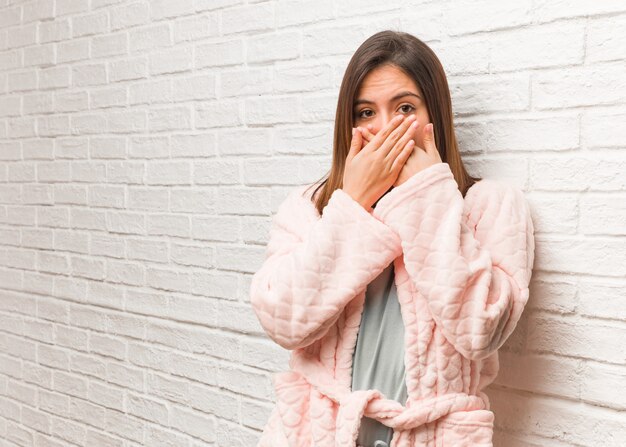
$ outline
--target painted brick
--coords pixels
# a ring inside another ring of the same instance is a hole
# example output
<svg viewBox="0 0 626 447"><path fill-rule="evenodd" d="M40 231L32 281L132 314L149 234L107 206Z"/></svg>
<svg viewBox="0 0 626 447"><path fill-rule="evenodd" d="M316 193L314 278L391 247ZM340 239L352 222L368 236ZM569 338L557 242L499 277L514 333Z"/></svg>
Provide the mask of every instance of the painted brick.
<svg viewBox="0 0 626 447"><path fill-rule="evenodd" d="M468 172L502 181L523 189L528 200L536 233L536 256L527 309L499 353L500 374L486 390L496 414L494 445L521 447L617 445L625 440L626 368L624 290L626 286L626 151L626 80L624 76L626 13L624 2L592 2L580 0L456 1L410 0L406 2L356 1L172 0L36 0L0 2L0 334L0 393L7 417L0 426L0 439L9 445L202 446L255 445L275 403L272 375L287 368L290 353L268 339L251 309L248 296L252 276L263 261L272 217L292 187L317 180L330 168L337 95L348 62L361 42L379 29L398 29L417 35L433 49L445 69L452 98L456 137Z"/></svg>

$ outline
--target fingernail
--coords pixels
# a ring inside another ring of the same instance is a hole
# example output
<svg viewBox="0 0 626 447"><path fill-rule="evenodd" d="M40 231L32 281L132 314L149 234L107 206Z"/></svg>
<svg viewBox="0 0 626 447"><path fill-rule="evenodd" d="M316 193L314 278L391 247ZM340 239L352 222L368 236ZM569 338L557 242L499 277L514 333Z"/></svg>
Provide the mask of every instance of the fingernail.
<svg viewBox="0 0 626 447"><path fill-rule="evenodd" d="M356 134L355 133L355 129L353 126L352 131L352 135Z"/></svg>

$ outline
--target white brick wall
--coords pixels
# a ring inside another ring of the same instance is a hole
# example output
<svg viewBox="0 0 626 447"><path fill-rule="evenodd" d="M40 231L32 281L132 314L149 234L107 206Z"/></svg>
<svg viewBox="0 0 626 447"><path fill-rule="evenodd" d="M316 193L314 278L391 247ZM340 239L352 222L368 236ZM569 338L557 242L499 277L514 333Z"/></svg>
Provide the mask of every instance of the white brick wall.
<svg viewBox="0 0 626 447"><path fill-rule="evenodd" d="M626 444L626 125L626 3L615 1L550 0L412 1L99 0L0 0L0 445L9 447L110 446L254 446L272 407L271 373L286 368L287 352L266 339L248 303L249 280L262 261L272 213L292 186L317 179L329 167L336 94L348 59L363 40L381 28L406 30L428 42L440 57L448 73L462 154L472 174L511 181L525 190L534 210L537 248L531 299L517 330L501 351L501 375L488 390L496 415L496 446L617 446Z"/></svg>

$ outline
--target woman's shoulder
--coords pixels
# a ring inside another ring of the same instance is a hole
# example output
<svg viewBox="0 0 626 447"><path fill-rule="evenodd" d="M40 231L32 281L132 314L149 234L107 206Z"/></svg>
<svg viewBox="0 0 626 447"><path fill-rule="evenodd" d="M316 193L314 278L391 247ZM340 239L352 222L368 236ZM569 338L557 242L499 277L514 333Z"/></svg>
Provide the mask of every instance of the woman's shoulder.
<svg viewBox="0 0 626 447"><path fill-rule="evenodd" d="M465 203L466 213L475 219L501 214L503 212L510 214L528 211L528 203L522 188L508 181L492 178L484 178L476 182L467 190L465 197Z"/></svg>
<svg viewBox="0 0 626 447"><path fill-rule="evenodd" d="M522 189L514 184L504 180L493 178L483 178L474 183L467 191L465 198L467 200L474 200L478 199L487 200L494 200L498 198L502 198L510 195L519 196L524 194Z"/></svg>
<svg viewBox="0 0 626 447"><path fill-rule="evenodd" d="M277 212L277 216L285 216L294 221L309 221L315 219L318 213L312 198L317 183L308 183L292 187L291 189L287 194L280 205Z"/></svg>
<svg viewBox="0 0 626 447"><path fill-rule="evenodd" d="M304 205L308 202L314 205L312 199L316 184L309 183L305 184L299 185L293 187L287 195L284 202L289 202L300 205Z"/></svg>

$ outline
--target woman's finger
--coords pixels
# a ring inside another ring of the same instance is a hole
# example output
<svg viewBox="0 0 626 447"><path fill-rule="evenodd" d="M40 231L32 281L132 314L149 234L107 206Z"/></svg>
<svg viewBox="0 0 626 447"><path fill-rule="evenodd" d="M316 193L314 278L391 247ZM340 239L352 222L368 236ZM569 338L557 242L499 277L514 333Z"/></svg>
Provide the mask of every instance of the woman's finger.
<svg viewBox="0 0 626 447"><path fill-rule="evenodd" d="M435 143L434 134L434 127L433 123L429 123L425 126L424 139L423 137L424 149L429 153L438 153L438 151Z"/></svg>
<svg viewBox="0 0 626 447"><path fill-rule="evenodd" d="M386 156L392 162L404 149L409 142L413 142L411 144L413 147L415 144L415 132L419 125L419 123L416 118L409 126L405 133L401 137L388 153Z"/></svg>
<svg viewBox="0 0 626 447"><path fill-rule="evenodd" d="M416 121L417 117L413 114L403 120L402 124L392 131L379 148L382 157L386 158L389 154L396 146L403 147L404 145L400 140L407 134L413 136L415 128L413 125ZM379 132L374 139L375 141L380 134Z"/></svg>
<svg viewBox="0 0 626 447"><path fill-rule="evenodd" d="M415 142L412 138L402 147L400 152L395 158L391 160L392 162L391 167L391 171L397 174L399 174L402 168L410 156L413 151L416 147Z"/></svg>
<svg viewBox="0 0 626 447"><path fill-rule="evenodd" d="M369 141L373 144L368 144L368 149L365 149L371 151L375 151L379 149L384 146L387 139L396 129L400 129L404 123L405 119L404 115L398 115L388 122L386 126L385 126Z"/></svg>
<svg viewBox="0 0 626 447"><path fill-rule="evenodd" d="M360 130L364 140L365 144L369 143L374 137L375 135L372 133L371 132L369 128L370 127L368 124L368 127L359 127Z"/></svg>
<svg viewBox="0 0 626 447"><path fill-rule="evenodd" d="M359 153L362 148L362 134L357 127L357 129L353 129L353 133L349 152L346 159L350 159L354 157Z"/></svg>
<svg viewBox="0 0 626 447"><path fill-rule="evenodd" d="M372 132L373 128L372 124L368 124L365 129L365 131L364 133L368 139L369 140L370 140L376 135Z"/></svg>

